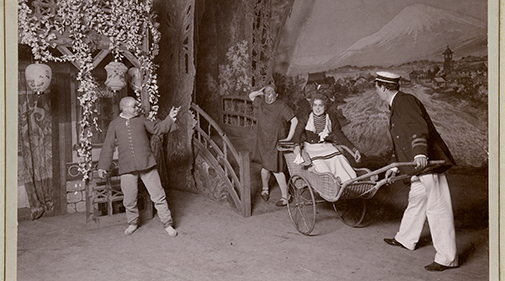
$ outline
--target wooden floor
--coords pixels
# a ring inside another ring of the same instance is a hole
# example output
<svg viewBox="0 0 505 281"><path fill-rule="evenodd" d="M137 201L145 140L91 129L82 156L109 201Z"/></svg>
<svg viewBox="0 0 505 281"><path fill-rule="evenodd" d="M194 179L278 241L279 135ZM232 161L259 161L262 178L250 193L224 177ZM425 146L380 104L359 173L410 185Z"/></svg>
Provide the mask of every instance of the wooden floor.
<svg viewBox="0 0 505 281"><path fill-rule="evenodd" d="M458 252L461 267L438 273L427 272L423 267L432 262L435 254L427 225L424 229L418 250L410 251L385 244L383 238L393 237L398 229L401 214L405 205L407 191L404 187L382 189L370 203L370 208L367 213L369 224L362 228L351 228L340 221L330 206L324 204L318 205L316 226L311 236L302 235L295 230L284 207L246 218L201 195L173 190L166 193L179 235L175 238L167 236L157 216L147 221L131 236L122 235L127 223L100 229L87 230L84 213L78 213L18 222L17 276L19 281L116 280L291 280L390 280L412 281L423 280L460 281L489 280L489 231L487 215L487 187L485 175L448 174L455 216Z"/></svg>

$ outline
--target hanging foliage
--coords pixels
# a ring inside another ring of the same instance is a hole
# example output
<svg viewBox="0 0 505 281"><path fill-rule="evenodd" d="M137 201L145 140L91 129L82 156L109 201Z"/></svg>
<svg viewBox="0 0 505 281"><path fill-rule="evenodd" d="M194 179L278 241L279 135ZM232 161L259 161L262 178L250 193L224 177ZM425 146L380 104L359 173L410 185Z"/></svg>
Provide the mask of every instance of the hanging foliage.
<svg viewBox="0 0 505 281"><path fill-rule="evenodd" d="M209 74L207 74L207 86L211 92L215 93L215 96L238 95L247 96L251 90L252 86L251 71L251 64L248 49L248 42L244 40L230 47L226 55L229 63L224 65L219 65L219 72L217 81Z"/></svg>
<svg viewBox="0 0 505 281"><path fill-rule="evenodd" d="M30 46L35 59L41 61L70 62L79 67L77 78L78 84L78 97L83 113L80 123L81 132L79 141L80 171L85 179L89 178L89 174L92 168L91 145L92 127L98 129L96 104L101 92L95 79L90 72L94 69L93 58L93 53L97 48L98 43L105 38L109 40L109 48L112 52L116 61L122 60L123 56L122 52L126 50L134 54L138 60L143 78L143 85L149 94L150 107L149 118L154 119L158 111L158 91L156 70L157 66L153 61L158 52L158 43L160 39L156 17L152 12L153 0L41 0L34 3L45 9L39 9L43 12L36 15L27 0L18 0L18 23L20 42ZM68 38L71 52L55 55L51 51L58 46L56 41L59 37ZM148 36L151 43L148 50L143 49L143 44Z"/></svg>

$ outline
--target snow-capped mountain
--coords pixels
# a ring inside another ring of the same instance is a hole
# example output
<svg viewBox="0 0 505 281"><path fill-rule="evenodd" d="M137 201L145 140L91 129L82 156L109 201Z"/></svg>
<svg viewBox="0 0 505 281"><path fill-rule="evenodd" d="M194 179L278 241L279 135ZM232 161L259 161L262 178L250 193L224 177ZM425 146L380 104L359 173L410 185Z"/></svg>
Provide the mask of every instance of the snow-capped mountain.
<svg viewBox="0 0 505 281"><path fill-rule="evenodd" d="M357 41L346 50L328 59L320 68L328 70L345 65L354 65L361 66L368 65L389 66L422 59L443 60L443 53L448 45L454 53L455 59L470 55L482 56L487 54L487 23L478 19L456 12L421 4L414 4L405 8L377 32Z"/></svg>

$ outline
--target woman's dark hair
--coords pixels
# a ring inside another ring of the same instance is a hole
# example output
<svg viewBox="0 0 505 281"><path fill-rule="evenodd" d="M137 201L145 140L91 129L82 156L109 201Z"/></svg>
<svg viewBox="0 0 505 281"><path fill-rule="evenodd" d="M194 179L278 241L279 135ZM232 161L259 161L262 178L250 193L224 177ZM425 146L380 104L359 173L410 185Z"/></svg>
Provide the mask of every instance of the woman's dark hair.
<svg viewBox="0 0 505 281"><path fill-rule="evenodd" d="M400 86L399 84L395 83L391 83L380 81L375 81L379 87L380 87L384 86L387 90L391 91L395 91L399 90Z"/></svg>
<svg viewBox="0 0 505 281"><path fill-rule="evenodd" d="M310 94L310 98L309 101L312 108L315 100L321 100L326 109L328 108L329 100L327 96L321 93L317 92Z"/></svg>

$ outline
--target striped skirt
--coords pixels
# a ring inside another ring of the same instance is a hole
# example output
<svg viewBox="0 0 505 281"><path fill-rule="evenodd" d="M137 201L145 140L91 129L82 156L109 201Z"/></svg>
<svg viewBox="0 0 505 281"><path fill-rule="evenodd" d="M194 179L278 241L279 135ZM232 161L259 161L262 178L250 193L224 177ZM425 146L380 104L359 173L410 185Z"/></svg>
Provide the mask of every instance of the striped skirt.
<svg viewBox="0 0 505 281"><path fill-rule="evenodd" d="M305 142L304 148L310 157L315 171L322 173L328 172L333 174L336 177L340 178L342 183L352 178L356 178L356 173L349 163L345 156L341 154L341 152L330 143L320 143L312 144Z"/></svg>

